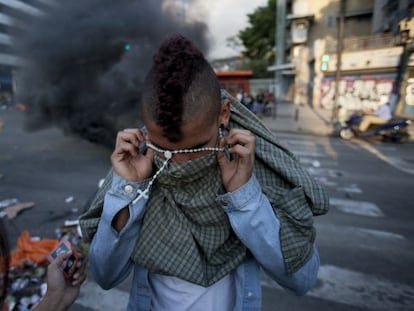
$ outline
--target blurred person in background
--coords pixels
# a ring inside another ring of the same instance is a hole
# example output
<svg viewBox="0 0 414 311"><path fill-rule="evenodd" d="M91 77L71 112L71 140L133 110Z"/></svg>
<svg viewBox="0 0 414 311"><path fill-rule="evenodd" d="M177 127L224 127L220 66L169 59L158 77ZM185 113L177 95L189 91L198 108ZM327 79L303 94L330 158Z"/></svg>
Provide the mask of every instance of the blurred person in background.
<svg viewBox="0 0 414 311"><path fill-rule="evenodd" d="M384 103L378 106L376 110L369 110L365 112L360 123L358 128L361 133L366 132L371 125L379 125L387 123L391 118L392 116L390 107L387 101Z"/></svg>

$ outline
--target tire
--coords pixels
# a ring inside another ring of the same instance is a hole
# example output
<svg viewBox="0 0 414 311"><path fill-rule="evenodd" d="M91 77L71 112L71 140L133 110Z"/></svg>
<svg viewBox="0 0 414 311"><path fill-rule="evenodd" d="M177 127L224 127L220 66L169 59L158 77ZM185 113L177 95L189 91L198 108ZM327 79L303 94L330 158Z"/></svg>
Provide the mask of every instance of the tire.
<svg viewBox="0 0 414 311"><path fill-rule="evenodd" d="M348 140L354 137L355 136L353 131L349 128L344 128L340 130L340 137L346 140Z"/></svg>
<svg viewBox="0 0 414 311"><path fill-rule="evenodd" d="M402 143L407 142L409 138L409 134L405 131L394 131L392 132L386 132L381 135L382 136L382 140L383 142Z"/></svg>

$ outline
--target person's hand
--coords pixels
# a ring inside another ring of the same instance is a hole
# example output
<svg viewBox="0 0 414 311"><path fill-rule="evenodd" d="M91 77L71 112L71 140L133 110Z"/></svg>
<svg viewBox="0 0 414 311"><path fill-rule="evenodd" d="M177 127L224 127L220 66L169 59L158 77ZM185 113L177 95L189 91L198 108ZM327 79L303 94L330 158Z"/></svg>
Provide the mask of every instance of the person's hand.
<svg viewBox="0 0 414 311"><path fill-rule="evenodd" d="M70 279L66 280L61 267L64 261L70 257L72 253L61 253L54 261L50 263L47 269L47 292L45 296L39 304L33 311L42 311L51 310L55 311L66 310L72 305L79 295L81 285L84 281L86 277L85 272L85 265L79 260L74 267L72 267L74 273Z"/></svg>
<svg viewBox="0 0 414 311"><path fill-rule="evenodd" d="M140 154L138 149L141 142L145 141L146 139L143 133L140 129L126 129L117 133L117 136L115 149L111 156L111 160L114 172L123 178L132 181L140 181L146 179L151 175L154 152L151 148L148 148L145 154Z"/></svg>
<svg viewBox="0 0 414 311"><path fill-rule="evenodd" d="M219 152L217 158L220 166L223 185L228 192L233 192L246 183L252 175L254 165L255 145L255 138L250 131L239 129L231 129L228 135L220 140L220 147L224 147L226 145L230 146L229 150L233 158L232 162L225 156L224 152Z"/></svg>

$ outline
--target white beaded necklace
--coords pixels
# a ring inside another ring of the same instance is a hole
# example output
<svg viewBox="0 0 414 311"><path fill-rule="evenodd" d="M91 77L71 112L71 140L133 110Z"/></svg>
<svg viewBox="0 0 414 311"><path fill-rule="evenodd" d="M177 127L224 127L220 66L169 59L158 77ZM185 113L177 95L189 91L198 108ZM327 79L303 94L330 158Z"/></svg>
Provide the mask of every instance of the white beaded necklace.
<svg viewBox="0 0 414 311"><path fill-rule="evenodd" d="M137 196L132 202L134 205L141 197L148 198L148 194L151 187L158 175L163 171L174 154L193 153L207 151L213 151L217 152L220 151L224 151L227 149L224 147L205 147L190 149L166 150L154 146L151 142L147 142L146 145L155 151L163 154L165 159L164 163L162 165L153 176L150 181L148 185L144 191L140 190L137 191ZM220 138L222 136L220 130Z"/></svg>
<svg viewBox="0 0 414 311"><path fill-rule="evenodd" d="M205 147L190 149L184 149L172 150L172 151L159 148L155 146L151 143L147 141L147 146L157 152L162 153L163 153L165 158L168 160L175 154L192 153L207 151L223 151L225 147Z"/></svg>

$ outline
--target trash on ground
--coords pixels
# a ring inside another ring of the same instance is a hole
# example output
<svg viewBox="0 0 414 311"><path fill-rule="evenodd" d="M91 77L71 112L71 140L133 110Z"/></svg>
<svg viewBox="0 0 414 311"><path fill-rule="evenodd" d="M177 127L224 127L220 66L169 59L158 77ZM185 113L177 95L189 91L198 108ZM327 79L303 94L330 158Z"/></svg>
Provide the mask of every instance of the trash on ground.
<svg viewBox="0 0 414 311"><path fill-rule="evenodd" d="M18 239L16 248L11 252L11 267L9 271L9 278L8 295L5 302L5 310L12 311L19 310L17 311L29 310L39 302L46 293L46 275L48 262L47 257L50 253L59 243L63 239L68 239L80 254L82 258L86 258L88 245L81 240L79 221L66 220L63 226L56 229L56 238L43 238L31 236L27 230L22 232Z"/></svg>
<svg viewBox="0 0 414 311"><path fill-rule="evenodd" d="M313 167L317 167L317 168L321 166L319 161L318 160L314 160L313 162L312 160L312 165Z"/></svg>
<svg viewBox="0 0 414 311"><path fill-rule="evenodd" d="M0 209L3 208L7 207L11 205L19 203L18 199L16 198L10 198L12 199L7 199L0 201Z"/></svg>
<svg viewBox="0 0 414 311"><path fill-rule="evenodd" d="M19 102L15 104L16 109L17 109L21 111L26 111L26 105L23 103Z"/></svg>
<svg viewBox="0 0 414 311"><path fill-rule="evenodd" d="M12 219L16 217L20 212L26 209L32 208L35 204L34 202L22 202L24 203L19 203L11 205L3 209L0 215L0 217L2 217L6 216L10 219Z"/></svg>
<svg viewBox="0 0 414 311"><path fill-rule="evenodd" d="M98 183L98 188L101 188L103 186L105 179L100 179Z"/></svg>
<svg viewBox="0 0 414 311"><path fill-rule="evenodd" d="M42 239L30 237L29 231L24 230L20 235L17 241L17 249L14 250L11 255L11 267L18 268L23 266L27 262L32 262L36 264L42 264L47 263L47 256L57 245L59 241L56 239Z"/></svg>
<svg viewBox="0 0 414 311"><path fill-rule="evenodd" d="M66 203L70 203L74 201L74 197L72 196L70 196L66 198L65 201Z"/></svg>

